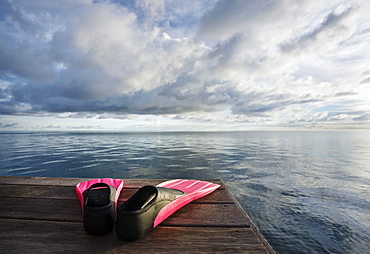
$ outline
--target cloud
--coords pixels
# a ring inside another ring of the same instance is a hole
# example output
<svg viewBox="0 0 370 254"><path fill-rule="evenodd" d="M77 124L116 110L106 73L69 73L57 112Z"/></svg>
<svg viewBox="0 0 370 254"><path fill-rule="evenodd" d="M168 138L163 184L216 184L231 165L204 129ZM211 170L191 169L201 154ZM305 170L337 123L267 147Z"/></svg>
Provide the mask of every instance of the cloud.
<svg viewBox="0 0 370 254"><path fill-rule="evenodd" d="M1 123L0 124L0 128L5 128L3 129L8 128L10 129L11 127L11 129L16 128L18 127L18 123L5 124Z"/></svg>
<svg viewBox="0 0 370 254"><path fill-rule="evenodd" d="M315 50L320 46L324 45L324 48L330 48L331 44L336 44L351 36L353 32L351 28L351 23L349 19L355 16L356 8L352 6L345 8L341 8L338 7L334 9L329 13L317 24L311 29L306 32L301 34L296 38L280 46L283 52L296 52L297 49L302 50L307 50L311 45L315 45ZM324 49L319 50L321 51Z"/></svg>
<svg viewBox="0 0 370 254"><path fill-rule="evenodd" d="M198 119L221 119L208 114L218 114L228 121L287 123L320 120L319 113L329 111L333 115L324 121L342 121L346 119L369 121L365 114L369 109L366 95L370 93L367 86L370 69L366 47L370 25L366 18L369 5L364 1L348 1L342 4L335 1L315 2L306 0L244 1L197 1L190 5L182 1L93 1L83 0L61 3L41 0L36 2L30 1L1 1L0 30L2 38L0 46L0 115L35 115L52 114L73 117L121 118L125 115L165 115L198 114ZM341 105L341 114L333 112L330 105Z"/></svg>

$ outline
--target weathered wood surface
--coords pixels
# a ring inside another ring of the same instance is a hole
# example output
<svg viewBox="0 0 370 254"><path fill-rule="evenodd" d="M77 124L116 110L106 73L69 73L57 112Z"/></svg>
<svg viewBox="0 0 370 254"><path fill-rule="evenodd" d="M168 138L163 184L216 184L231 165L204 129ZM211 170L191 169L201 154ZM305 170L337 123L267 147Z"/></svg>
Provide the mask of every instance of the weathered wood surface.
<svg viewBox="0 0 370 254"><path fill-rule="evenodd" d="M114 231L106 236L96 237L88 235L83 228L81 207L75 191L75 186L78 182L89 180L84 178L55 178L33 177L10 177L0 176L0 249L2 253L124 253L190 253L194 252L223 253L275 253L221 180L209 180L221 184L221 188L207 196L192 202L173 214L145 237L133 242L120 241ZM155 185L165 180L151 180L131 179L124 181L124 187L120 195L119 204L131 197L141 186L148 184Z"/></svg>

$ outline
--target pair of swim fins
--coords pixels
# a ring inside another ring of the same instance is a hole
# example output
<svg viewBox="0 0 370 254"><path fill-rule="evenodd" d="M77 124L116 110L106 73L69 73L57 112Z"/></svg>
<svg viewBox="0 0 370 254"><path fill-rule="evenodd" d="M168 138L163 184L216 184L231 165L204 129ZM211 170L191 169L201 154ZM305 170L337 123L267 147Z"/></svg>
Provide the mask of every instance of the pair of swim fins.
<svg viewBox="0 0 370 254"><path fill-rule="evenodd" d="M95 235L103 235L112 231L116 221L116 233L120 239L130 241L136 240L144 236L173 213L185 205L212 192L221 186L220 185L204 181L179 179L166 181L156 186L147 185L141 188L129 199L117 207L117 201L123 186L123 181L119 179L114 179L106 178L104 179L95 179L90 181L82 182L76 185L76 191L80 199L82 207L84 220L83 221L85 231L90 234Z"/></svg>

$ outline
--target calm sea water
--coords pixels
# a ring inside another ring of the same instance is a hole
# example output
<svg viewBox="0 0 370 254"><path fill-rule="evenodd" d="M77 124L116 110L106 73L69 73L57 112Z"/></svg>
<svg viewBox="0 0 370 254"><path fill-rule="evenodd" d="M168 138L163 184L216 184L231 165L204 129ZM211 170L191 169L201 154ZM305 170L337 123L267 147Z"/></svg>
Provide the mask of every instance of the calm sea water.
<svg viewBox="0 0 370 254"><path fill-rule="evenodd" d="M175 178L212 179L219 178L223 179L241 204L252 218L277 253L370 253L370 132L228 132L224 133L12 133L0 133L0 175L17 176L84 177L94 177L169 179Z"/></svg>

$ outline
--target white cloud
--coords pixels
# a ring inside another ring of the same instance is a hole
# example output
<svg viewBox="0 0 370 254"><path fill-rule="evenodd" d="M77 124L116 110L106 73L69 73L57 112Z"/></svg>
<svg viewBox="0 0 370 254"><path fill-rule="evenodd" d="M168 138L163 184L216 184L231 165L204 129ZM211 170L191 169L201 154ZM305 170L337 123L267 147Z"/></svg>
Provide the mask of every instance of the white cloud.
<svg viewBox="0 0 370 254"><path fill-rule="evenodd" d="M46 113L65 114L70 117L105 119L112 118L125 119L129 114L158 115L168 115L167 119L171 119L173 114L182 119L210 122L218 121L263 124L273 126L319 122L335 122L368 123L369 70L369 54L366 46L370 39L370 23L367 19L369 4L365 1L299 1L295 0L255 1L196 1L191 4L181 1L116 1L81 1L63 3L46 1L16 1L2 2L0 17L0 32L4 38L0 45L0 114L42 115ZM328 117L322 117L323 112L328 112Z"/></svg>

